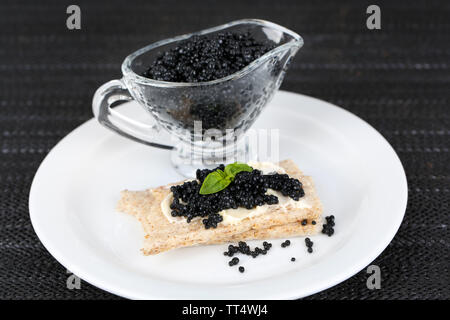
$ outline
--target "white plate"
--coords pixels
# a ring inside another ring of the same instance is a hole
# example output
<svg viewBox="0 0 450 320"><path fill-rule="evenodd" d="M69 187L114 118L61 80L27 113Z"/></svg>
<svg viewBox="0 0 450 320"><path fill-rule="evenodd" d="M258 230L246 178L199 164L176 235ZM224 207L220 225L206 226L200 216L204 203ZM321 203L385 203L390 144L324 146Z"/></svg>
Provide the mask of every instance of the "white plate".
<svg viewBox="0 0 450 320"><path fill-rule="evenodd" d="M93 120L86 122L58 143L41 164L32 184L29 202L31 221L38 236L46 248L62 265L93 285L123 297L142 299L287 299L303 297L328 288L343 281L367 266L380 254L393 238L401 223L407 204L407 184L404 170L395 152L383 137L368 124L349 112L328 103L307 96L279 91L255 124L255 128L280 128L280 159L292 158L305 173L313 177L324 207L324 215L336 215L335 235L331 237L320 234L313 237L314 252L308 255L303 238L292 238L290 247L284 249L280 247L281 240L272 241L274 248L266 255L255 258L240 256L240 264L246 267L245 273L239 273L236 267L228 267L228 258L222 255L227 245L203 246L174 250L154 256L142 256L140 251L143 235L140 225L133 217L114 211L122 189L138 190L165 184L182 179L170 166L169 152L145 146L125 139L102 127ZM146 116L142 110L133 103L118 107L125 113ZM296 257L296 262L290 262L291 257ZM253 241L252 246L262 242Z"/></svg>

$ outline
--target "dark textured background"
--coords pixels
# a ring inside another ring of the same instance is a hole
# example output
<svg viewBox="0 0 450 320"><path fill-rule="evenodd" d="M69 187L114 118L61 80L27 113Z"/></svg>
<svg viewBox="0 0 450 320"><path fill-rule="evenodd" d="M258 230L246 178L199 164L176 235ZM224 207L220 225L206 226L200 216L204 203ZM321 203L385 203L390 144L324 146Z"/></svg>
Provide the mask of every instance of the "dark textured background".
<svg viewBox="0 0 450 320"><path fill-rule="evenodd" d="M67 272L43 247L33 231L29 218L28 197L31 181L40 163L53 146L68 133L91 117L91 98L96 88L106 81L120 76L120 64L127 54L153 41L242 18L260 18L273 21L296 31L304 37L305 45L297 56L281 88L310 95L336 104L358 115L380 131L398 152L407 173L409 186L409 201L405 219L396 237L375 262L382 269L382 290L369 291L365 284L367 276L364 270L350 279L330 289L315 295L310 299L450 299L449 259L449 218L450 54L450 2L376 1L382 9L382 31L368 31L365 25L367 1L220 1L127 1L114 2L1 0L0 8L0 299L113 299L117 297L83 282L81 290L66 290ZM68 31L65 25L67 5L74 3L80 5L82 12L82 31Z"/></svg>

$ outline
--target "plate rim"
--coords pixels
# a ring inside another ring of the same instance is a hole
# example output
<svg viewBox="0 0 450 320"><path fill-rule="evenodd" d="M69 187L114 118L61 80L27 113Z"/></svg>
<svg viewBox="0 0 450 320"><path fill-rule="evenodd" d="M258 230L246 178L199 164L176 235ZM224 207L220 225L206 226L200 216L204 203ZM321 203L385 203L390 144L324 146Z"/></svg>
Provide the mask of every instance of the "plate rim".
<svg viewBox="0 0 450 320"><path fill-rule="evenodd" d="M363 123L368 130L370 130L377 135L388 149L396 163L399 167L402 178L401 184L404 188L398 192L403 197L398 201L402 204L398 210L401 211L396 220L391 226L389 235L385 234L384 241L379 241L377 246L371 250L371 253L366 255L364 259L359 259L359 263L353 262L351 270L343 271L335 274L333 281L329 280L324 284L317 285L309 290L303 290L301 294L290 293L282 296L268 296L263 299L293 299L307 296L332 287L348 279L363 269L380 255L386 248L398 232L404 217L406 211L408 198L408 188L406 174L400 159L394 149L381 133L374 128L367 122L349 111L343 108L323 100L314 97L287 91L279 90L276 95L281 96L285 95L294 98L307 99L311 99L318 103L322 103L327 105L327 107L335 108L349 116L355 120ZM86 127L96 120L92 118L77 127L59 141L50 151L42 161L33 179L30 190L29 197L29 210L30 218L33 228L39 239L48 252L61 264L66 268L87 282L101 289L119 296L131 299L167 299L167 297L160 297L156 295L152 295L144 298L131 292L124 288L118 288L113 284L109 283L105 283L93 276L88 271L84 271L75 264L69 262L67 257L53 244L50 238L41 227L37 213L39 209L35 207L36 199L38 190L36 186L47 168L46 165L64 145L71 137L75 136ZM224 298L216 298L220 300Z"/></svg>

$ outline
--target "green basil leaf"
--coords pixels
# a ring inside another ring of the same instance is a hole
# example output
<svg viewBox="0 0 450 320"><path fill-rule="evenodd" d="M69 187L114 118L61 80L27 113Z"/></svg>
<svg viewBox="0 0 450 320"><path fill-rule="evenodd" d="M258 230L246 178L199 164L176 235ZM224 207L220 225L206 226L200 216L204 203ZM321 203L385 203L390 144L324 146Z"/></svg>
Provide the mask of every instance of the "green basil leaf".
<svg viewBox="0 0 450 320"><path fill-rule="evenodd" d="M208 174L208 175L205 179L200 189L199 193L203 195L205 195L215 193L220 191L224 189L231 183L232 179L229 179L227 175L221 170L217 170Z"/></svg>
<svg viewBox="0 0 450 320"><path fill-rule="evenodd" d="M235 175L243 171L251 172L254 169L248 165L244 163L235 162L235 163L230 164L225 167L225 174L226 172L227 176L231 176L234 180Z"/></svg>
<svg viewBox="0 0 450 320"><path fill-rule="evenodd" d="M236 174L243 171L252 172L253 168L244 163L237 163L230 164L225 167L225 172L219 169L208 174L203 183L200 189L199 193L203 195L212 194L220 191L226 188L234 179Z"/></svg>
<svg viewBox="0 0 450 320"><path fill-rule="evenodd" d="M222 178L227 178L227 174L223 171L221 169L217 169L215 172L219 173Z"/></svg>

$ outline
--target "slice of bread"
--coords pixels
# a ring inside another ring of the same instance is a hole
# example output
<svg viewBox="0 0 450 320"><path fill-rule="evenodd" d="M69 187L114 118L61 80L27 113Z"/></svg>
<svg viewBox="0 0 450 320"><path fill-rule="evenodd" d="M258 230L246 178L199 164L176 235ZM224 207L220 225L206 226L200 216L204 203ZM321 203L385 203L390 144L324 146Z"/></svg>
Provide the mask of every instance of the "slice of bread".
<svg viewBox="0 0 450 320"><path fill-rule="evenodd" d="M255 239L269 239L316 234L320 230L321 222L322 206L315 190L311 177L304 176L292 160L283 160L278 165L284 169L289 176L299 179L303 186L305 196L300 199L308 202L309 206L304 208L295 208L289 205L284 210L280 210L280 204L270 205L268 211L263 214L245 218L235 224L227 224L219 223L217 228L205 229L201 219L195 219L188 223L170 222L162 212L161 205L162 200L171 192L169 187L173 184L143 191L123 191L116 210L134 215L141 223L146 234L142 251L146 256L181 247L197 245L215 244ZM308 223L304 226L300 223L306 219ZM317 221L314 226L311 221Z"/></svg>

